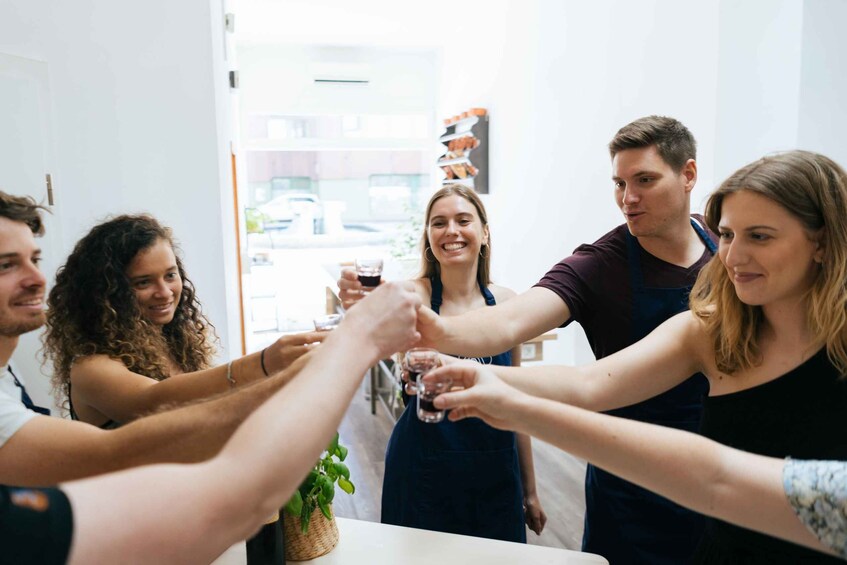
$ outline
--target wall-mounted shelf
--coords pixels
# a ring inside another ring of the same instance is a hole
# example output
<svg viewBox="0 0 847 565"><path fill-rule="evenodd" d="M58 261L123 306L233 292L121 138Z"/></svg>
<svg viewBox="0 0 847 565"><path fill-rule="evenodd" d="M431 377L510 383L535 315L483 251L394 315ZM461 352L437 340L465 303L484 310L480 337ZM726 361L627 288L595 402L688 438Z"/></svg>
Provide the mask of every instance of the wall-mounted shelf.
<svg viewBox="0 0 847 565"><path fill-rule="evenodd" d="M488 163L489 117L486 110L477 107L459 117L445 121L445 131L438 140L445 145L446 151L439 158L437 163L446 175L441 184L459 183L472 188L478 193L485 194L489 193L488 180Z"/></svg>

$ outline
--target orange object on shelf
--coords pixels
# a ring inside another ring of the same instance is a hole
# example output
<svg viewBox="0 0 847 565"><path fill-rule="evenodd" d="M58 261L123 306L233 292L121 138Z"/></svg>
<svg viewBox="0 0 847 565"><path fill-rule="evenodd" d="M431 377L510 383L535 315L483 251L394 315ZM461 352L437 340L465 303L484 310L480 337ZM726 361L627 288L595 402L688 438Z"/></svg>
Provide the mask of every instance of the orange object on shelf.
<svg viewBox="0 0 847 565"><path fill-rule="evenodd" d="M471 108L470 113L476 116L484 116L487 114L487 110L484 108Z"/></svg>

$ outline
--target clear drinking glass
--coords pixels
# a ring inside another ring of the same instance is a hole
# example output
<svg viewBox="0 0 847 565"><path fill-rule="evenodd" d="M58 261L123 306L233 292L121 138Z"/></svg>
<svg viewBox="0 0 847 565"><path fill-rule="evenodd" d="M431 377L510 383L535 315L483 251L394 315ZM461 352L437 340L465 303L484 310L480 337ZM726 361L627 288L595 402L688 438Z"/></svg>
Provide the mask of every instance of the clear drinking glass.
<svg viewBox="0 0 847 565"><path fill-rule="evenodd" d="M436 423L443 419L443 411L436 411L432 405L433 394L438 395L443 387L433 387L426 383L422 385L420 377L435 368L439 366L439 355L437 350L428 348L416 348L406 351L404 358L404 368L408 375L408 381L405 385L407 394L418 394L417 414L420 420L430 423ZM421 405L421 398L422 386L424 386L425 397ZM450 390L448 385L446 390Z"/></svg>
<svg viewBox="0 0 847 565"><path fill-rule="evenodd" d="M383 269L383 259L355 259L355 266L359 282L368 290L379 286Z"/></svg>
<svg viewBox="0 0 847 565"><path fill-rule="evenodd" d="M313 322L316 331L330 331L335 329L340 323L343 318L343 314L330 314L314 318Z"/></svg>
<svg viewBox="0 0 847 565"><path fill-rule="evenodd" d="M434 401L437 396L445 392L449 391L452 385L452 381L449 377L445 377L429 382L421 380L426 373L420 373L417 377L417 415L420 420L427 423L437 423L442 421L445 414L445 410L439 410L434 405Z"/></svg>

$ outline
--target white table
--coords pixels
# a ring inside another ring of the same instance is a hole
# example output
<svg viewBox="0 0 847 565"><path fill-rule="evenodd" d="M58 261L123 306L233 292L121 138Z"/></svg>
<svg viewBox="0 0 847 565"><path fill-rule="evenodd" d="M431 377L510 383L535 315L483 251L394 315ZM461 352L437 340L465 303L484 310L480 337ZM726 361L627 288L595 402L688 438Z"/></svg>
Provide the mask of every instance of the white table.
<svg viewBox="0 0 847 565"><path fill-rule="evenodd" d="M340 535L339 543L330 553L305 563L318 565L526 565L608 565L608 561L600 556L569 550L515 543L451 534L336 517ZM212 565L243 565L246 561L244 544L240 543L233 546Z"/></svg>

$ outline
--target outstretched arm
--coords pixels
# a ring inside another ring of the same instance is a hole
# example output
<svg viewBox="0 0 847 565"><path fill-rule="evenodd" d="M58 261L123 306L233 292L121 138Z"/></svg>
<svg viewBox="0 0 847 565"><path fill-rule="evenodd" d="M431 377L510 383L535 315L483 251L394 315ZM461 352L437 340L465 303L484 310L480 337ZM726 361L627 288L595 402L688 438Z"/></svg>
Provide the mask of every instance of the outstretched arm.
<svg viewBox="0 0 847 565"><path fill-rule="evenodd" d="M205 460L216 454L245 418L276 391L281 388L306 365L309 356L303 356L286 370L270 378L203 402L141 418L116 430L103 430L86 423L41 416L32 419L13 435L0 449L0 483L24 486L44 486L155 462L193 462Z"/></svg>
<svg viewBox="0 0 847 565"><path fill-rule="evenodd" d="M691 433L590 412L571 406L523 394L500 381L493 373L478 367L456 365L438 372L450 372L454 381L469 388L463 391L445 394L436 399L436 406L453 409L449 418L479 417L495 427L527 433L580 457L612 473L660 494L695 511L829 553L797 518L784 493L782 481L783 461L738 451ZM433 372L429 378L437 378L439 373Z"/></svg>
<svg viewBox="0 0 847 565"><path fill-rule="evenodd" d="M70 563L121 563L129 556L141 563L208 563L229 546L255 532L267 517L283 506L332 437L367 368L381 358L412 344L417 337L414 327L415 310L420 299L404 285L390 285L375 292L328 337L324 346L317 350L300 377L278 393L248 418L217 457L203 464L147 467L64 485L74 510L74 535Z"/></svg>
<svg viewBox="0 0 847 565"><path fill-rule="evenodd" d="M553 292L545 288L535 287L506 301L491 307L477 309L458 316L440 317L424 306L419 313L418 328L422 337L422 346L432 347L449 354L477 357L498 354L561 325L570 318L570 312L566 304Z"/></svg>
<svg viewBox="0 0 847 565"><path fill-rule="evenodd" d="M491 367L499 377L512 386L532 395L552 399L595 411L603 411L630 405L653 397L675 386L703 368L708 352L708 346L700 323L688 312L683 312L666 321L642 340L608 357L580 367L557 366L551 365L523 368Z"/></svg>
<svg viewBox="0 0 847 565"><path fill-rule="evenodd" d="M496 306L474 310L458 316L440 317L425 306L419 312L418 329L422 336L421 347L432 347L449 354L470 357L479 357L498 354L561 325L570 318L570 311L561 298L548 289L536 287L505 301L499 301ZM343 269L337 283L340 290L339 296L345 308L353 307L363 295L362 288L353 269Z"/></svg>
<svg viewBox="0 0 847 565"><path fill-rule="evenodd" d="M325 334L316 332L283 336L264 351L264 370L262 366L262 352L258 352L236 359L229 368L225 365L204 370L181 374L159 381L131 371L121 362L104 355L94 355L77 360L71 370L74 399L78 413L83 420L96 424L101 423L86 417L91 409L103 417L122 423L129 422L167 406L172 407L226 392L235 386L241 386L265 379L267 374L272 375L285 369L310 349L310 345L323 341ZM232 382L227 379L228 371Z"/></svg>

